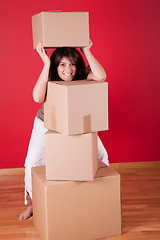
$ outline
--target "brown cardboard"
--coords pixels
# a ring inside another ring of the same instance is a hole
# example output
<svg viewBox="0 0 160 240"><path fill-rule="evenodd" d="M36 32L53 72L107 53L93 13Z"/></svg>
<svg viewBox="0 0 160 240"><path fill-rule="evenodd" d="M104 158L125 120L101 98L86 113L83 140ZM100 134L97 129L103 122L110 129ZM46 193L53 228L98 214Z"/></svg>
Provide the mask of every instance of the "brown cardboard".
<svg viewBox="0 0 160 240"><path fill-rule="evenodd" d="M51 48L64 46L75 47L81 47L88 46L89 44L89 13L87 12L66 12L56 11L53 11L49 12L43 12L36 14L32 16L32 21L33 43L33 47L36 48L38 42L41 41L44 47L47 48Z"/></svg>
<svg viewBox="0 0 160 240"><path fill-rule="evenodd" d="M99 131L108 130L108 82L98 81L79 80L77 81L66 82L64 81L58 81L48 82L47 95L46 100L44 104L44 124L46 128L68 135L82 134L89 132L95 132Z"/></svg>
<svg viewBox="0 0 160 240"><path fill-rule="evenodd" d="M120 185L120 175L109 167L100 168L98 170L96 179L92 182L59 181L46 181L45 174L45 166L32 168L33 198L33 223L42 240L67 240L65 239L74 240L93 240L105 238L107 237L121 234L121 208Z"/></svg>
<svg viewBox="0 0 160 240"><path fill-rule="evenodd" d="M66 180L89 181L93 181L96 174L98 168L97 143L97 133L91 133L73 136L69 136L52 131L48 131L45 135L45 146L46 168L46 180Z"/></svg>

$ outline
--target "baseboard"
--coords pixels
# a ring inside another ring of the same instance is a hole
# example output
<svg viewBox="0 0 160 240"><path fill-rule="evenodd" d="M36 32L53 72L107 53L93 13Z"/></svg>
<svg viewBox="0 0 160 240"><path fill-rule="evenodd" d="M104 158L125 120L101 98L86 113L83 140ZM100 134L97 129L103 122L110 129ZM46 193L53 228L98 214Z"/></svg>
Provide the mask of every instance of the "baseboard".
<svg viewBox="0 0 160 240"><path fill-rule="evenodd" d="M160 168L160 161L154 161L152 162L136 162L120 163L110 163L110 167L116 170L121 169L129 169L134 168L132 169L143 168ZM24 175L24 168L9 168L7 169L0 169L0 175ZM102 162L101 164L100 162L99 167L101 167L105 166Z"/></svg>
<svg viewBox="0 0 160 240"><path fill-rule="evenodd" d="M135 169L140 168L160 168L160 161L154 161L152 162L136 162L120 163L110 163L110 167L116 170L117 169L124 169L137 168Z"/></svg>
<svg viewBox="0 0 160 240"><path fill-rule="evenodd" d="M24 168L9 168L7 169L0 169L0 175L24 175Z"/></svg>

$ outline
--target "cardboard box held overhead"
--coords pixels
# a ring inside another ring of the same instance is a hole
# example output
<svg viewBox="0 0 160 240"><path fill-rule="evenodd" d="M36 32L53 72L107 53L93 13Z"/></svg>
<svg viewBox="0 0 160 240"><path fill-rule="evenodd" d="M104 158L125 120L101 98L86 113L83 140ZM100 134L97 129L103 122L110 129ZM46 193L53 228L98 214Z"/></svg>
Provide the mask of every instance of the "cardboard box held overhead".
<svg viewBox="0 0 160 240"><path fill-rule="evenodd" d="M64 46L73 47L81 47L88 46L89 44L89 13L87 12L66 12L56 11L53 11L49 12L42 12L38 14L33 15L32 18L33 46L36 48L38 42L41 41L44 47L47 48L51 48Z"/></svg>
<svg viewBox="0 0 160 240"><path fill-rule="evenodd" d="M33 223L42 240L67 240L65 239L74 240L91 240L100 239L115 235L121 234L121 205L120 182L120 175L109 167L99 168L94 182L57 181L46 181L45 174L45 166L39 166L41 167L32 168L33 201Z"/></svg>
<svg viewBox="0 0 160 240"><path fill-rule="evenodd" d="M82 134L91 132L95 132L99 131L108 130L108 83L104 82L83 80L79 80L77 81L66 82L64 81L58 81L48 82L47 94L45 103L44 104L44 124L46 128L68 135Z"/></svg>
<svg viewBox="0 0 160 240"><path fill-rule="evenodd" d="M97 134L93 133L71 136L69 136L52 131L48 131L45 135L45 143L46 173L46 180L66 180L89 181L93 181L96 174L98 168L97 143Z"/></svg>

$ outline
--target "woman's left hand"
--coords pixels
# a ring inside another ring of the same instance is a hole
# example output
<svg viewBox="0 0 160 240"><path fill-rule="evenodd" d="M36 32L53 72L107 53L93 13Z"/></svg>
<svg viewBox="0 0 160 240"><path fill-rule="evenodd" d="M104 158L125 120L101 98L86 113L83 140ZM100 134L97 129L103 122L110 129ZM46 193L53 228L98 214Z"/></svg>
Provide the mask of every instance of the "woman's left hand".
<svg viewBox="0 0 160 240"><path fill-rule="evenodd" d="M81 51L85 54L86 51L90 50L90 49L93 44L94 43L90 40L92 39L89 39L89 45L85 47L81 48Z"/></svg>

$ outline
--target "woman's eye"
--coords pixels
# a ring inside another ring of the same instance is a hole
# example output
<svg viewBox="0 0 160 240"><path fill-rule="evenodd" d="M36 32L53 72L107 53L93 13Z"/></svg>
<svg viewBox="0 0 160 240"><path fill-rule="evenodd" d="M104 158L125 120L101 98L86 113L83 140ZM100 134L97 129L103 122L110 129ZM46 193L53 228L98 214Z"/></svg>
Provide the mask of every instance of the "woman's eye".
<svg viewBox="0 0 160 240"><path fill-rule="evenodd" d="M64 67L65 64L64 63L60 63L60 66Z"/></svg>

